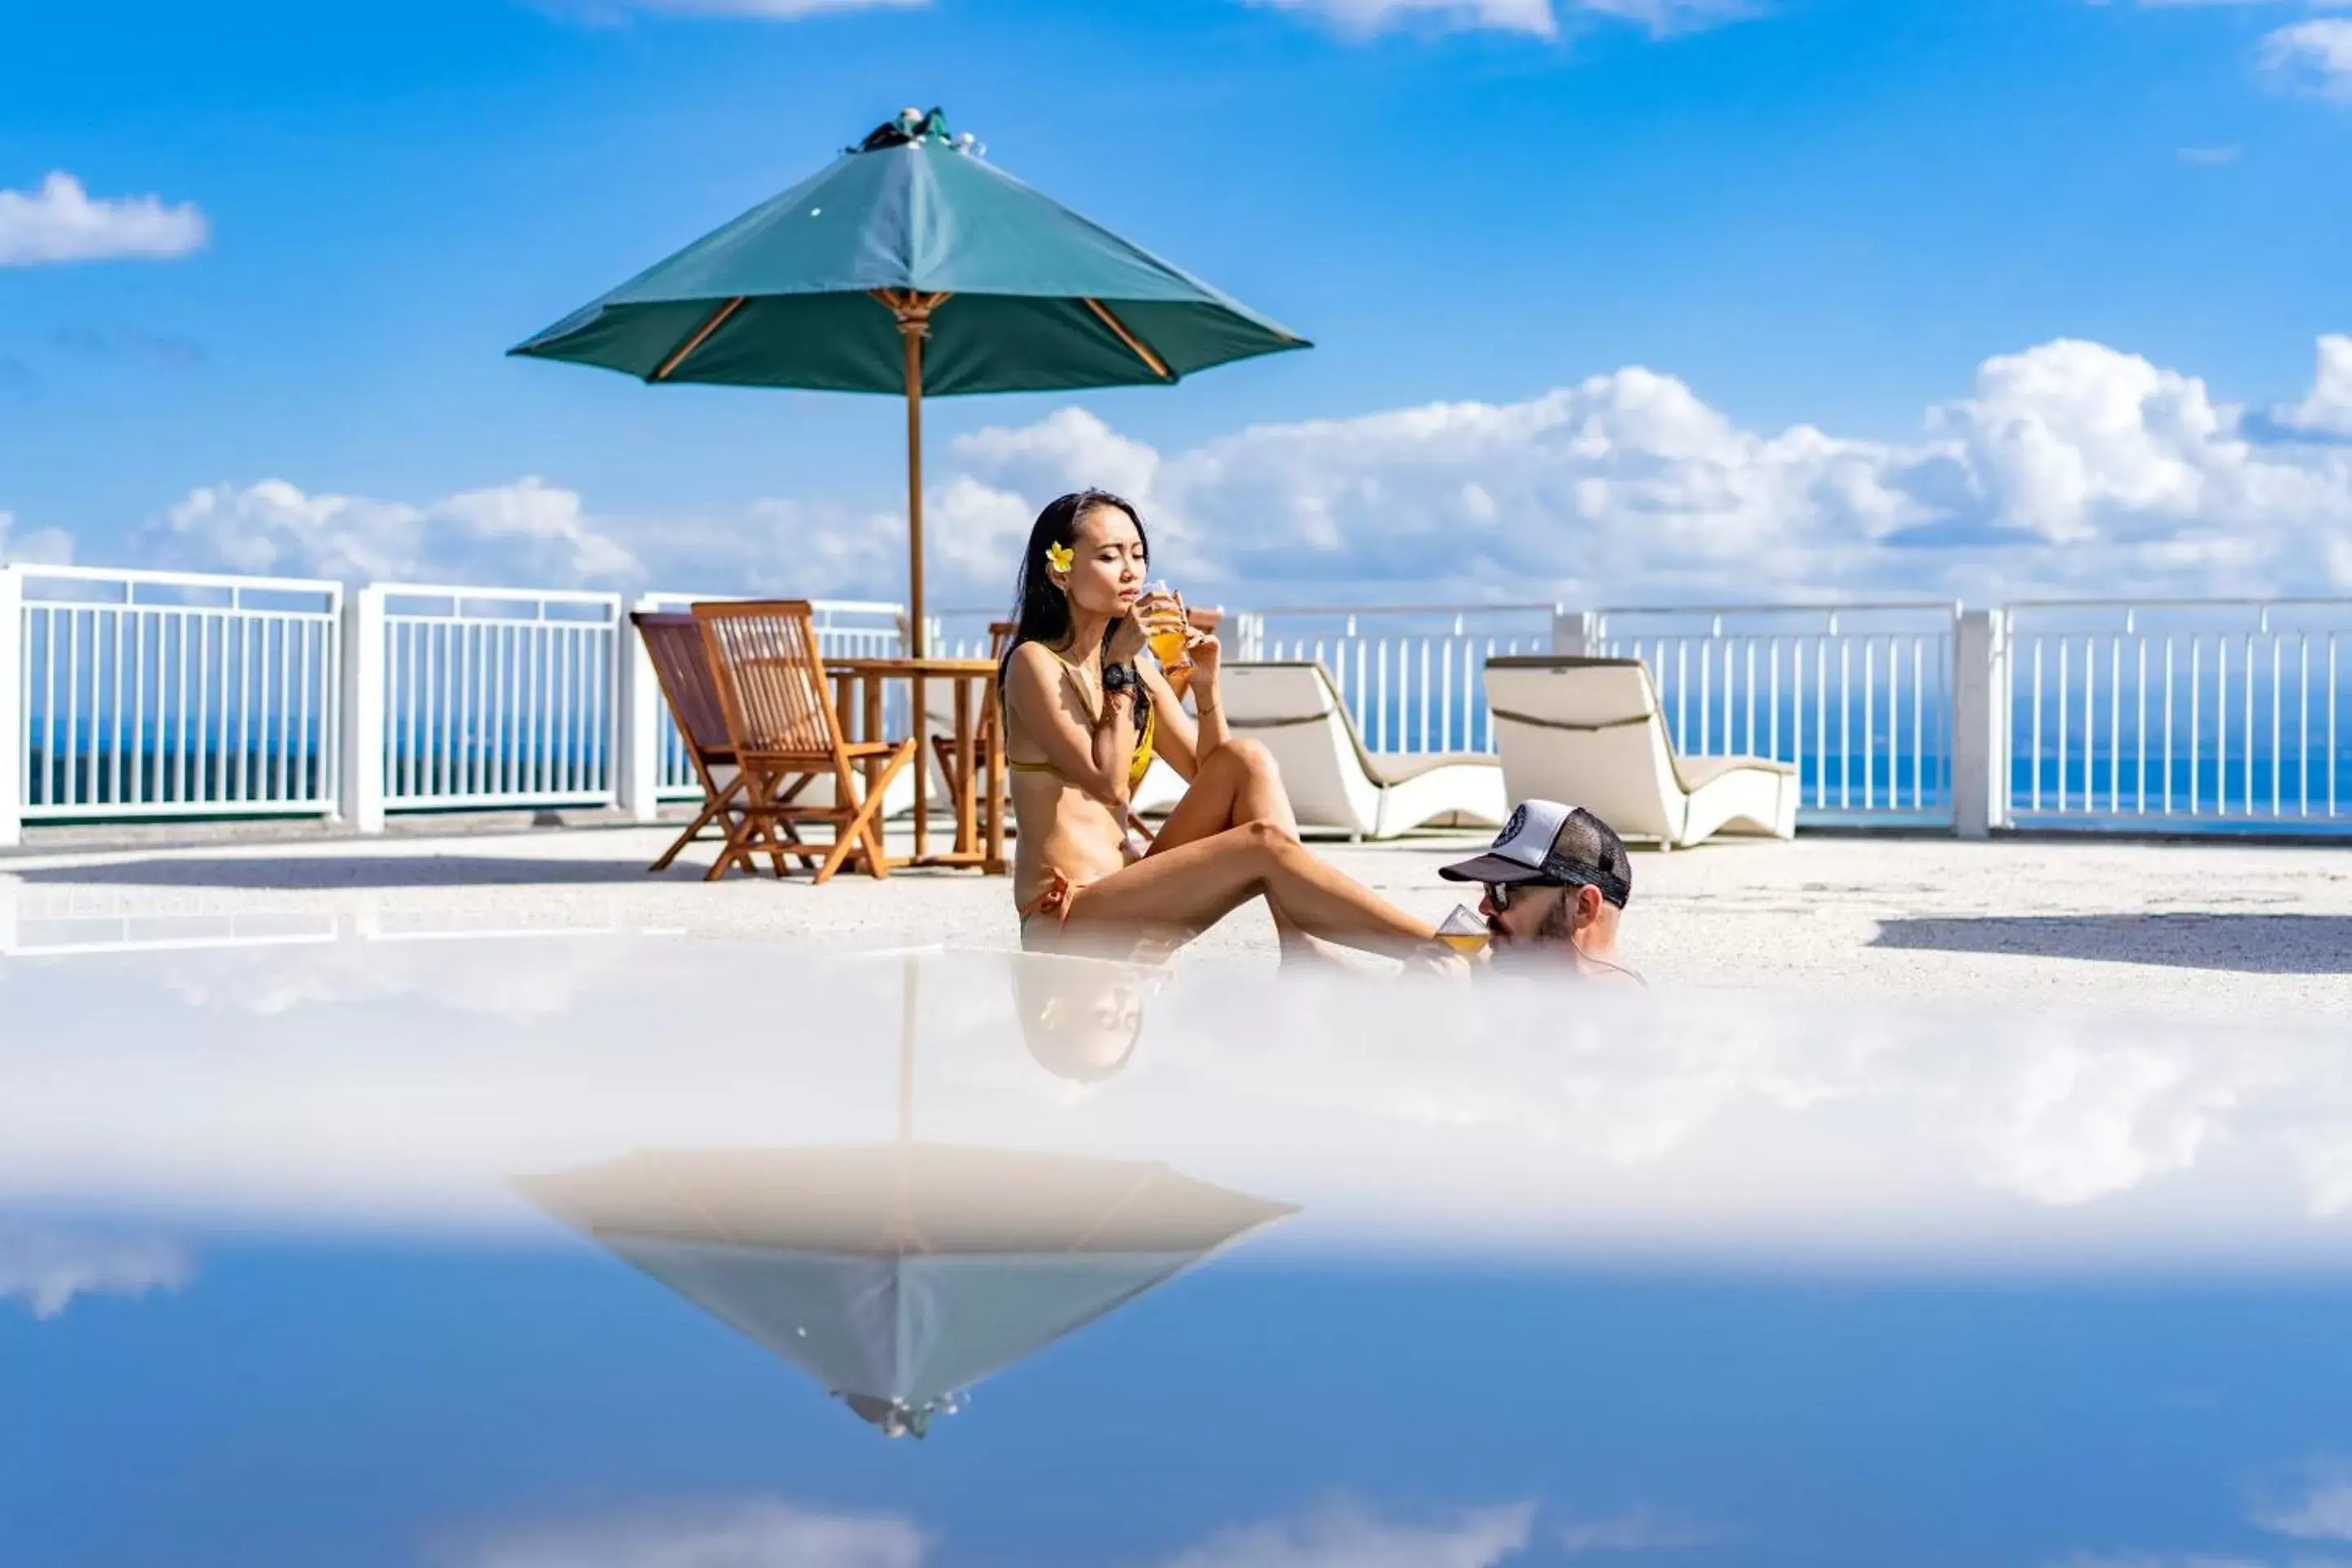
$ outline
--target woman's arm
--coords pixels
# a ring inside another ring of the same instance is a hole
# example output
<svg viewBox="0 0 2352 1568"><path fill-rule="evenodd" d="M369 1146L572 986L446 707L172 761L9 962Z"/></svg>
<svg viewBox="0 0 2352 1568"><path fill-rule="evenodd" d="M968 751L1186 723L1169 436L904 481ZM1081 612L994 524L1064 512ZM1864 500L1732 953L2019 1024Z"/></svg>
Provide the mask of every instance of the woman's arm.
<svg viewBox="0 0 2352 1568"><path fill-rule="evenodd" d="M1134 704L1125 697L1114 693L1107 702L1106 721L1097 727L1089 722L1061 662L1041 645L1025 643L1013 653L1007 673L1007 701L1011 718L1024 735L1034 741L1057 773L1072 784L1122 812L1129 795L1128 774L1135 742Z"/></svg>
<svg viewBox="0 0 2352 1568"><path fill-rule="evenodd" d="M1219 694L1218 646L1214 637L1196 630L1189 649L1192 661L1188 688L1199 718L1186 712L1181 695L1161 671L1155 668L1142 670L1145 689L1155 710L1154 751L1189 782L1196 776L1200 764L1230 739Z"/></svg>
<svg viewBox="0 0 2352 1568"><path fill-rule="evenodd" d="M1193 665L1191 689L1198 720L1196 746L1200 755L1206 756L1224 745L1231 737L1222 703L1220 675L1221 646L1213 633L1196 628L1189 643L1188 655Z"/></svg>

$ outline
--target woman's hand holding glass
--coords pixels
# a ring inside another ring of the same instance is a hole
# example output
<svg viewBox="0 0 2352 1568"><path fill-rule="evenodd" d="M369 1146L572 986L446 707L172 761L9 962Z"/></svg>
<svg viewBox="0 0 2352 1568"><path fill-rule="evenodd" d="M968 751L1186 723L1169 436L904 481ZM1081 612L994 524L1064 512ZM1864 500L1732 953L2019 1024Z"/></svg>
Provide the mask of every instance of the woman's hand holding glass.
<svg viewBox="0 0 2352 1568"><path fill-rule="evenodd" d="M1194 672L1193 686L1198 687L1213 687L1222 650L1220 642L1213 633L1195 627L1188 627L1188 637L1184 658Z"/></svg>

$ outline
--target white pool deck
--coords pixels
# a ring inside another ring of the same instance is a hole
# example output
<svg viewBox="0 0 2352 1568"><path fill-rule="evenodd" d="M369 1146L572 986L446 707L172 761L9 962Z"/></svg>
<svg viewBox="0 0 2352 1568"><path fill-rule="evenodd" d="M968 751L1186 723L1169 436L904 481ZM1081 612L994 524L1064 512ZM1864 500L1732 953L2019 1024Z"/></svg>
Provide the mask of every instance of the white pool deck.
<svg viewBox="0 0 2352 1568"><path fill-rule="evenodd" d="M2303 1024L2352 1019L2352 847L2028 839L1970 844L1938 839L1809 837L1791 844L1726 844L1668 855L1638 853L1624 946L1657 986L1798 994L1821 1006L1849 1001ZM1009 883L967 872L899 872L882 883L848 875L820 889L803 879L699 880L702 860L653 878L644 868L675 829L610 826L473 831L426 837L416 825L390 839L248 840L176 847L55 848L0 858L0 950L29 952L130 942L205 941L220 933L313 928L323 919L394 921L411 929L683 929L699 935L875 944L929 942L993 950L1016 945ZM1407 907L1439 917L1459 898L1435 869L1479 844L1475 837L1435 837L1378 847L1318 846L1336 863ZM1272 929L1254 907L1197 942L1187 962L1272 963Z"/></svg>

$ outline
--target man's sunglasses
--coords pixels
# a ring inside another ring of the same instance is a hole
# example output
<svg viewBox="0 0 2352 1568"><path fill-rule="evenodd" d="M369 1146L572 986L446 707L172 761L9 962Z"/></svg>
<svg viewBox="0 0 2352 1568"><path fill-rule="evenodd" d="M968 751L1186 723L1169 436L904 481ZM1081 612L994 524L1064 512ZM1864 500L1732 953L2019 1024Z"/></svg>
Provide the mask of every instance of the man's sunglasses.
<svg viewBox="0 0 2352 1568"><path fill-rule="evenodd" d="M1551 882L1524 882L1509 884L1483 884L1486 899L1496 914L1509 911L1515 900L1535 890L1552 889L1573 886L1570 884Z"/></svg>

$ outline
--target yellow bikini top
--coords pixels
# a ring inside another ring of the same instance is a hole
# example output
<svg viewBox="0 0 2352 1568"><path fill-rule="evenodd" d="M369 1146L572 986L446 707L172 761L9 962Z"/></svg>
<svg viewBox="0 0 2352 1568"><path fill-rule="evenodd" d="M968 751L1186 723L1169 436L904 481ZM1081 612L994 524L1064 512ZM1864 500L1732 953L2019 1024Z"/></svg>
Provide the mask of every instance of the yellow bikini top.
<svg viewBox="0 0 2352 1568"><path fill-rule="evenodd" d="M1157 713L1147 693L1138 692L1143 718L1129 774L1129 792L1139 786L1152 762ZM1099 725L1103 720L1099 703L1085 681L1078 678L1076 667L1051 647L1046 647L1069 676L1093 724ZM1008 759L1006 765L1012 773L1050 774L1061 778L1060 770L1048 761L1023 761Z"/></svg>

